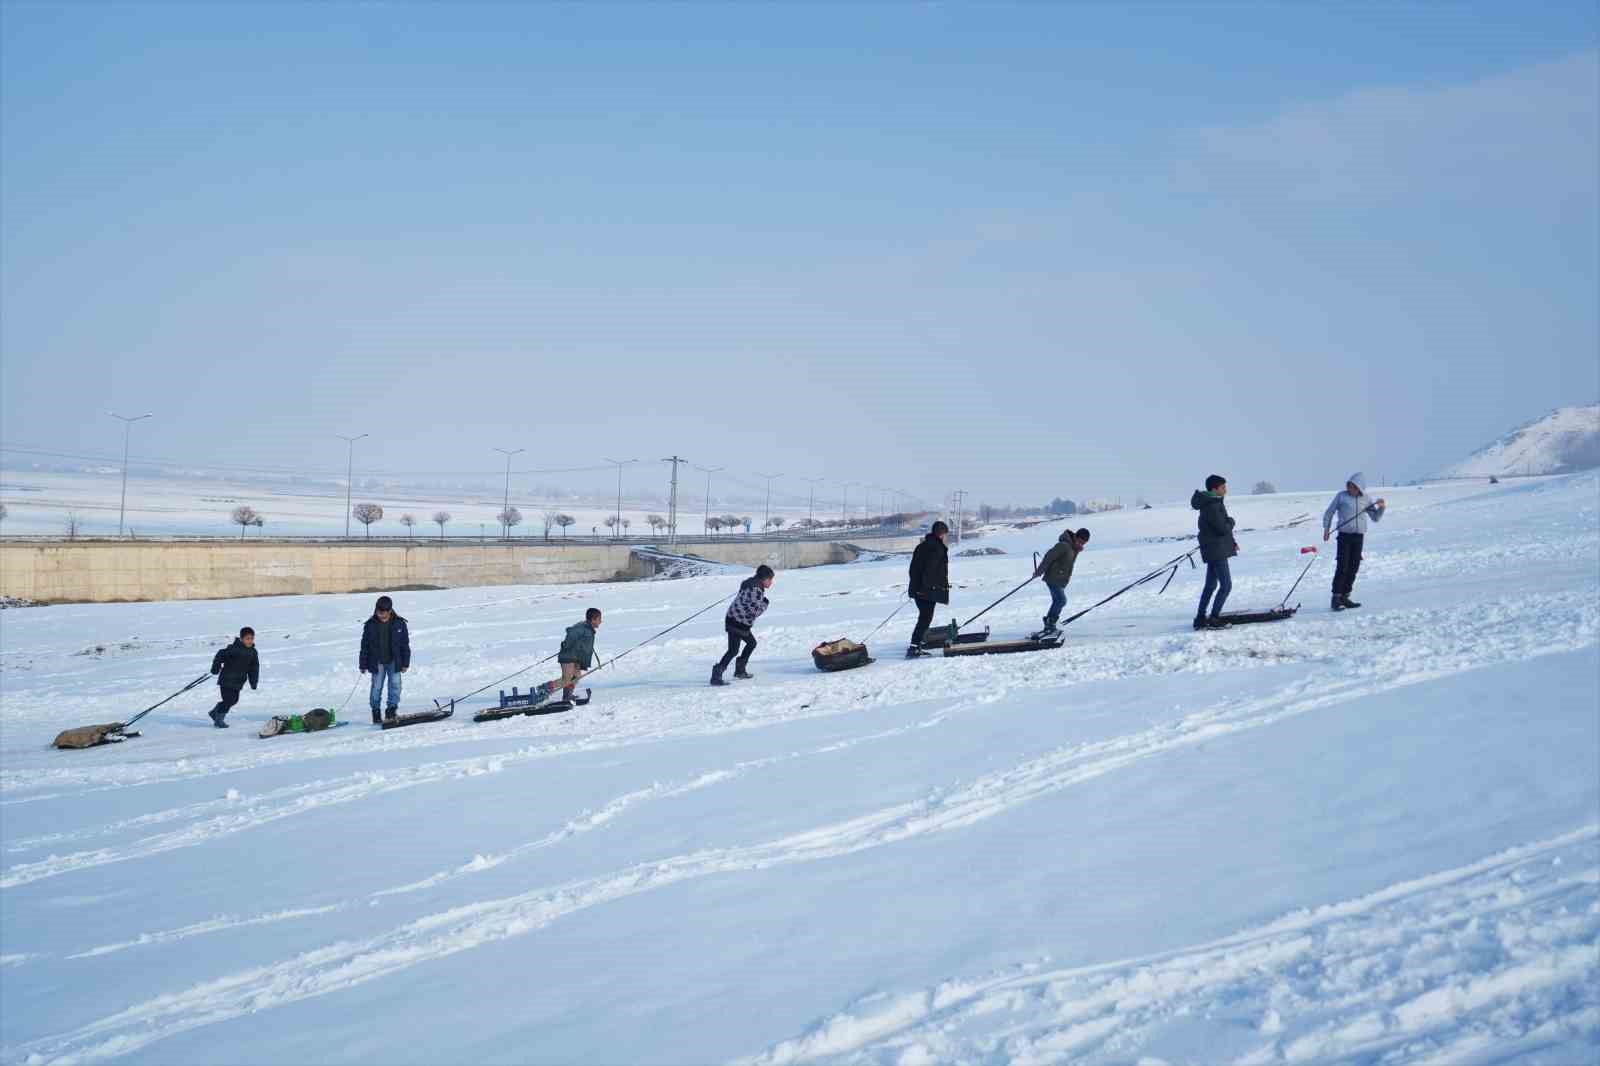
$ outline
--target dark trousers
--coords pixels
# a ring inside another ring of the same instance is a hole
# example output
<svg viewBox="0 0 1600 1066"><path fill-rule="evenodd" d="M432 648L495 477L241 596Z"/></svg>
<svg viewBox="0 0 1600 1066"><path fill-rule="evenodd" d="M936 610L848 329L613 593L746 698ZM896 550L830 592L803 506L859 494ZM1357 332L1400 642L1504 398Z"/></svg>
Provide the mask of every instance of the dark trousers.
<svg viewBox="0 0 1600 1066"><path fill-rule="evenodd" d="M216 706L211 713L213 716L222 717L237 703L240 697L241 689L237 688L219 687L220 699Z"/></svg>
<svg viewBox="0 0 1600 1066"><path fill-rule="evenodd" d="M733 622L726 622L725 626L728 643L727 650L716 666L715 672L721 674L738 654L736 668L738 672L744 672L750 658L758 643L751 629ZM740 653L740 644L744 645L744 650Z"/></svg>
<svg viewBox="0 0 1600 1066"><path fill-rule="evenodd" d="M925 638L937 605L934 600L918 597L914 597L918 610L918 619L911 637L911 644L920 645Z"/></svg>
<svg viewBox="0 0 1600 1066"><path fill-rule="evenodd" d="M1337 596L1347 596L1352 590L1361 561L1364 542L1364 534L1350 533L1340 533L1337 537L1336 568L1333 579L1332 593Z"/></svg>
<svg viewBox="0 0 1600 1066"><path fill-rule="evenodd" d="M1196 617L1205 617L1208 605L1211 604L1211 616L1215 617L1221 614L1223 606L1231 591L1231 575L1228 559L1208 563L1205 582ZM1211 601L1215 593L1215 602Z"/></svg>

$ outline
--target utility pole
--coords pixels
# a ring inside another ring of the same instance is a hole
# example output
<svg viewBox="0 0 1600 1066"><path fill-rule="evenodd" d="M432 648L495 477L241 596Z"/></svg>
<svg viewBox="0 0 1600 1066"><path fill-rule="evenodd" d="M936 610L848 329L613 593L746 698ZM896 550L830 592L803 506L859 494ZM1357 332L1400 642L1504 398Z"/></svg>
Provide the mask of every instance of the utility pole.
<svg viewBox="0 0 1600 1066"><path fill-rule="evenodd" d="M709 531L709 522L711 474L723 471L726 467L710 468L696 466L693 468L707 474L707 485L705 499L704 531Z"/></svg>
<svg viewBox="0 0 1600 1066"><path fill-rule="evenodd" d="M617 485L616 510L614 515L615 521L613 525L613 539L617 536L621 528L620 509L622 478L622 468L627 465L639 462L638 458L620 461L602 457L606 462L611 463L617 467Z"/></svg>
<svg viewBox="0 0 1600 1066"><path fill-rule="evenodd" d="M757 473L757 475L767 479L766 512L763 530L764 534L770 530L770 506L772 481L785 475L781 473L769 474Z"/></svg>
<svg viewBox="0 0 1600 1066"><path fill-rule="evenodd" d="M816 485L826 479L818 477L816 478L804 478L811 486L808 507L808 514L807 527L809 532L811 526L814 522L814 511L815 489Z"/></svg>
<svg viewBox="0 0 1600 1066"><path fill-rule="evenodd" d="M958 490L953 495L956 502L956 543L959 544L961 540L962 522L962 514L965 496L968 494L966 490Z"/></svg>
<svg viewBox="0 0 1600 1066"><path fill-rule="evenodd" d="M133 423L153 416L152 412L133 417L124 416L108 410L107 414L124 422L125 428L125 437L124 458L122 474L121 502L119 506L119 524L118 537L123 535L124 526L129 442L131 435L131 427Z"/></svg>
<svg viewBox="0 0 1600 1066"><path fill-rule="evenodd" d="M347 442L347 504L345 510L345 536L347 540L350 536L349 525L351 514L351 497L353 462L353 443L370 435L365 433L353 437L340 434L335 435Z"/></svg>
<svg viewBox="0 0 1600 1066"><path fill-rule="evenodd" d="M509 522L509 476L511 457L522 452L526 449L507 450L495 447L493 450L502 454L506 457L505 487L502 515L503 537L508 540L511 526Z"/></svg>
<svg viewBox="0 0 1600 1066"><path fill-rule="evenodd" d="M671 489L669 501L669 523L670 537L669 546L675 550L676 546L677 526L677 500L678 478L678 465L688 461L675 455L661 460L672 464L672 470Z"/></svg>

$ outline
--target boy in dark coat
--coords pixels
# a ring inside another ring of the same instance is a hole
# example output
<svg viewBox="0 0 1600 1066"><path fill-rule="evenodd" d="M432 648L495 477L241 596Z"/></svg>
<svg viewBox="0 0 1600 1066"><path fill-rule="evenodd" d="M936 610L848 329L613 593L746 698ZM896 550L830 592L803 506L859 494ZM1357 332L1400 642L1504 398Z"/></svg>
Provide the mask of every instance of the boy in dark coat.
<svg viewBox="0 0 1600 1066"><path fill-rule="evenodd" d="M944 521L935 521L928 533L913 552L909 568L908 595L918 606L918 618L906 654L906 658L914 658L924 654L922 644L933 616L936 604L949 604L948 550L947 545L949 528Z"/></svg>
<svg viewBox="0 0 1600 1066"><path fill-rule="evenodd" d="M1223 606L1231 591L1230 558L1238 553L1238 546L1233 535L1235 520L1227 514L1224 499L1227 493L1227 481L1218 474L1207 477L1205 490L1194 492L1190 505L1198 512L1198 535L1202 559L1207 565L1205 584L1193 625L1196 630L1211 628L1227 628L1228 624L1220 619ZM1207 604L1211 604L1211 613L1207 615Z"/></svg>
<svg viewBox="0 0 1600 1066"><path fill-rule="evenodd" d="M253 691L257 688L259 677L259 657L254 647L255 633L251 626L242 627L237 638L231 644L215 652L210 672L218 678L220 699L209 715L216 728L228 728L225 718L229 710L238 702L243 685L247 682Z"/></svg>
<svg viewBox="0 0 1600 1066"><path fill-rule="evenodd" d="M1045 636L1056 632L1056 624L1066 603L1065 588L1072 576L1077 556L1086 546L1091 534L1085 527L1075 531L1066 530L1061 533L1056 544L1047 551L1037 566L1034 577L1043 577L1051 596L1051 607L1043 619Z"/></svg>
<svg viewBox="0 0 1600 1066"><path fill-rule="evenodd" d="M761 564L753 576L743 581L725 616L725 629L727 636L727 651L713 667L710 683L714 687L728 684L723 677L724 672L737 653L735 679L753 679L747 671L748 662L757 644L752 626L770 604L765 592L774 582L775 574L771 567Z"/></svg>
<svg viewBox="0 0 1600 1066"><path fill-rule="evenodd" d="M388 692L388 702L384 714L391 720L395 719L402 692L401 675L410 667L411 655L407 620L394 612L391 597L381 595L376 602L374 614L364 624L358 663L359 671L372 674L369 696L369 703L373 724L381 724L380 709L386 684Z"/></svg>

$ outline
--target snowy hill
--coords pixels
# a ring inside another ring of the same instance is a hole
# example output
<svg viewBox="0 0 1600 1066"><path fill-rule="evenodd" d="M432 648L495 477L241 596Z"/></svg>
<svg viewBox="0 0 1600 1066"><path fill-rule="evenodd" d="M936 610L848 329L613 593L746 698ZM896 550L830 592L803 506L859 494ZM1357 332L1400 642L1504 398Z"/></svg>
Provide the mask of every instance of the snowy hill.
<svg viewBox="0 0 1600 1066"><path fill-rule="evenodd" d="M1480 449L1468 458L1442 472L1445 477L1472 477L1559 474L1600 467L1600 404L1559 408L1547 415L1518 427L1500 439Z"/></svg>
<svg viewBox="0 0 1600 1066"><path fill-rule="evenodd" d="M492 685L450 721L385 732L370 729L354 656L371 595L6 609L0 637L0 1063L930 1063L1593 1063L1600 1034L1600 513L1600 474L1388 489L1389 516L1368 535L1354 613L1326 610L1330 560L1323 556L1295 595L1307 606L1290 621L1196 634L1188 626L1203 575L1185 566L1164 595L1147 585L1072 624L1062 650L995 657L902 659L908 610L871 639L875 664L823 675L808 659L817 641L866 634L906 601L904 557L778 574L750 680L713 690L705 682L726 641L715 609L593 676L594 703L564 714L473 724L498 679L546 656L589 603L606 610L597 648L607 660L734 591L738 573L620 584L395 593L415 650L402 710ZM1229 498L1240 532L1230 609L1262 608L1281 599L1320 531L1288 523L1327 503L1325 493ZM1196 519L1183 505L1070 518L1094 531L1068 591L1075 611L1185 550ZM120 720L206 670L213 649L242 623L257 628L262 676L221 731L209 726L210 684L151 713L135 741L74 753L45 747L62 727ZM1007 554L950 560L953 609L964 619L1018 583L1064 522L986 537ZM984 617L998 640L1037 627L1047 596L1034 583ZM256 738L266 717L332 706L356 724L324 733Z"/></svg>

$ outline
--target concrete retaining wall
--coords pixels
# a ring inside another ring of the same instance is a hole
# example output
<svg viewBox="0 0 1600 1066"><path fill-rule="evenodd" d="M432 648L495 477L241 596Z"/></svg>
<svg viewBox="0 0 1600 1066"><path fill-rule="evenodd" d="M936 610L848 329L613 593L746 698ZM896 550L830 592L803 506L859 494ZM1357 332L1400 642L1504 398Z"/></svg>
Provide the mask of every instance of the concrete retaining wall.
<svg viewBox="0 0 1600 1066"><path fill-rule="evenodd" d="M0 544L0 594L46 603L149 601L525 584L583 583L635 579L655 573L655 565L626 546L467 545L387 544L376 545L209 542L38 542ZM829 542L731 542L693 545L692 552L708 560L752 567L764 562L779 570L851 561L860 553L855 547Z"/></svg>

